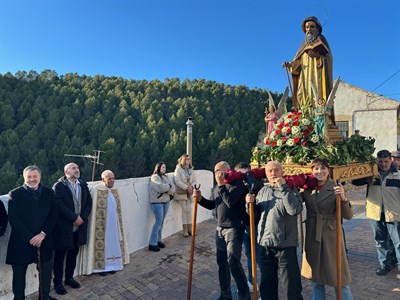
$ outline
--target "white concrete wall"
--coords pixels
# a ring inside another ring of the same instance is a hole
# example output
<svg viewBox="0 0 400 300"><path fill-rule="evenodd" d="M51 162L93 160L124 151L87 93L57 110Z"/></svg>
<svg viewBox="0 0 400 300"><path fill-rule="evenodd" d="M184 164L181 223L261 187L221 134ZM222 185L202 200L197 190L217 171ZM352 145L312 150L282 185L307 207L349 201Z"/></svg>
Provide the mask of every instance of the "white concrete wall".
<svg viewBox="0 0 400 300"><path fill-rule="evenodd" d="M352 116L353 112L359 110L389 109L395 109L399 106L399 102L395 100L385 97L379 95L357 87L342 81L339 85L334 103L335 116ZM380 117L378 116L374 116L374 119L378 120Z"/></svg>
<svg viewBox="0 0 400 300"><path fill-rule="evenodd" d="M154 217L150 207L148 192L149 177L116 180L115 185L119 190L121 196L124 225L124 229L127 233L128 247L130 253L148 246L148 242L154 221ZM10 226L8 226L5 236L0 238L0 300L7 300L12 299L12 271L11 266L5 264L5 260L10 230ZM172 201L168 214L164 223L163 234L163 238L167 237L181 230L182 226L180 208L176 202ZM213 186L213 175L211 171L201 170L196 170L196 175L197 183L201 185L202 194L208 199L211 195L211 190ZM37 291L38 287L38 275L34 264L30 264L27 272L26 295ZM212 218L212 212L205 209L198 209L197 222L201 222L208 219ZM7 210L8 206L8 195L2 195L0 199L4 201ZM90 182L90 187L99 182Z"/></svg>
<svg viewBox="0 0 400 300"><path fill-rule="evenodd" d="M349 121L349 136L354 134L355 130L360 130L360 134L364 136L370 136L376 139L375 144L376 152L382 149L386 149L390 151L396 150L399 143L399 137L397 133L397 110L400 103L397 101L368 91L349 84L342 81L339 85L334 102L335 121Z"/></svg>
<svg viewBox="0 0 400 300"><path fill-rule="evenodd" d="M397 150L397 141L398 143L397 134L397 109L395 110L365 111L355 111L353 119L353 125L355 129L360 130L360 134L364 136L370 136L375 139L375 148L374 156L379 151L383 149L391 151Z"/></svg>

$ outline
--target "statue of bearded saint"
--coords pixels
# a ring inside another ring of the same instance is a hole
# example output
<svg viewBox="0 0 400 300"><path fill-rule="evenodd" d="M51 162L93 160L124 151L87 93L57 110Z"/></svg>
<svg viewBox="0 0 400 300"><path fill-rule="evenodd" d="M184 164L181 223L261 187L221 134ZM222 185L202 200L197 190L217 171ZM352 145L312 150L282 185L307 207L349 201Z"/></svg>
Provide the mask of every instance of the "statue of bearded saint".
<svg viewBox="0 0 400 300"><path fill-rule="evenodd" d="M332 89L333 82L332 79L332 56L330 48L326 39L322 34L322 26L316 17L307 17L302 24L302 29L305 34L305 39L296 54L292 62L284 62L283 65L292 74L293 90L293 106L298 109L302 110L307 116L314 116L315 103L312 89L310 85L311 82L316 83L316 89L318 92L318 98L327 99Z"/></svg>

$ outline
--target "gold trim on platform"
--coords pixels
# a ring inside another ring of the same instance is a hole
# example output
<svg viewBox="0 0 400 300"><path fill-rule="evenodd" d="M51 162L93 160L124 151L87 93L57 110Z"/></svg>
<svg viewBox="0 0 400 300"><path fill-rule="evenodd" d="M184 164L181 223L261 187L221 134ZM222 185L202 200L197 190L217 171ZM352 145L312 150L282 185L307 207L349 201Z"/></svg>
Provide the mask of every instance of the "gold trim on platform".
<svg viewBox="0 0 400 300"><path fill-rule="evenodd" d="M336 165L332 166L330 174L332 179L337 180L348 181L363 178L374 176L378 174L378 167L375 163L371 162L367 162L365 163L352 163L348 165ZM284 163L283 167L285 175L292 175L306 173L310 173L311 169L310 165L297 165L293 164L289 165Z"/></svg>

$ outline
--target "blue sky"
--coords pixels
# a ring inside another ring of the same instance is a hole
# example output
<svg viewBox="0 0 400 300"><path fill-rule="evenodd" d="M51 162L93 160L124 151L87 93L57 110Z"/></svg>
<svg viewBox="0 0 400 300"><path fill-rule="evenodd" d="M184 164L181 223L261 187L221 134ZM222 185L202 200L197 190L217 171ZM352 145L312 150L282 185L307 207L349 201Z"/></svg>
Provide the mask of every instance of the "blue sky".
<svg viewBox="0 0 400 300"><path fill-rule="evenodd" d="M205 79L233 85L243 84L248 86L283 92L288 83L285 71L281 67L282 62L291 60L304 37L300 27L302 20L307 16L316 15L324 25L323 32L331 47L334 59L334 78L340 76L343 81L400 101L400 1L394 0L331 1L207 0L142 0L63 0L0 0L0 73L34 70L40 72L46 69L55 70L58 74L73 73L92 75L101 74L109 76L120 76L128 79L145 80L173 78Z"/></svg>

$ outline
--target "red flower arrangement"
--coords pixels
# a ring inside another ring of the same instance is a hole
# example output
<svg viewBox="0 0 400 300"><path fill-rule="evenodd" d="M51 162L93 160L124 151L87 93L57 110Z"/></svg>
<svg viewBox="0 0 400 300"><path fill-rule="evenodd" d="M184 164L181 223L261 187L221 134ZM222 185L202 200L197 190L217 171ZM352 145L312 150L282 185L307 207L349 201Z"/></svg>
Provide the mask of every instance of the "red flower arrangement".
<svg viewBox="0 0 400 300"><path fill-rule="evenodd" d="M315 125L312 119L305 118L301 112L291 112L282 116L269 136L265 138L265 150L271 160L277 160L283 162L287 159L288 155L293 162L302 163L306 163L309 152L313 150L310 148L318 144L320 140L319 136L315 133Z"/></svg>

